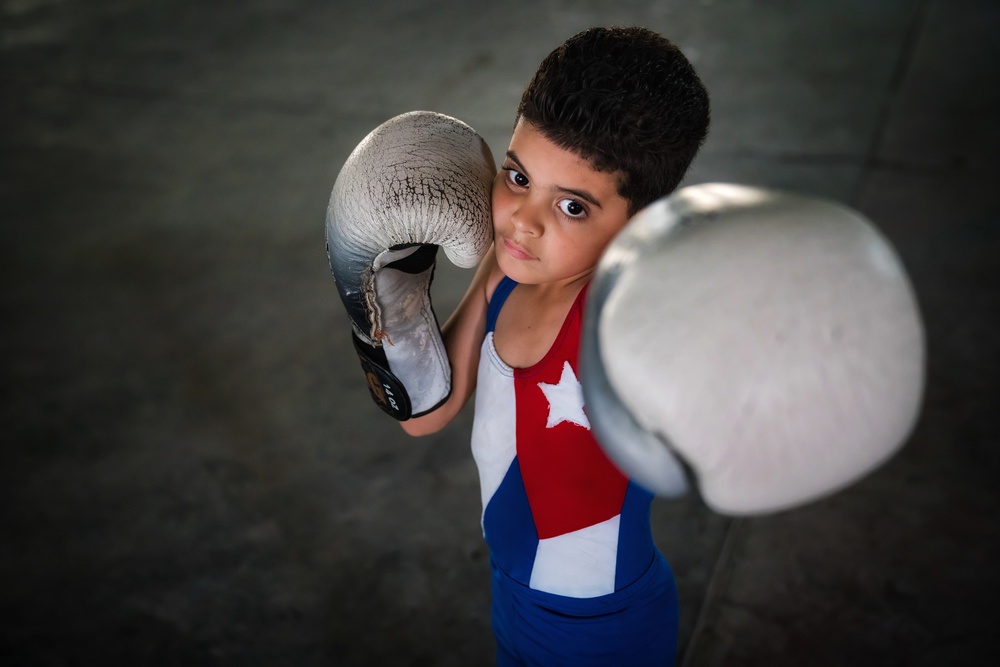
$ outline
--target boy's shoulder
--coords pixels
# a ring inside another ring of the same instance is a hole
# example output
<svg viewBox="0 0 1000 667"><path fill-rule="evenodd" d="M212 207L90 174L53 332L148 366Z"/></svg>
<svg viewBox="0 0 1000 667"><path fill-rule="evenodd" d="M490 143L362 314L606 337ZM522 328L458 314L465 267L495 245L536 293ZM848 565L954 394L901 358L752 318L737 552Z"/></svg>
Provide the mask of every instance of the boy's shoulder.
<svg viewBox="0 0 1000 667"><path fill-rule="evenodd" d="M486 256L483 260L480 267L481 277L483 281L483 292L487 303L489 303L502 280L506 277L500 268L496 259L495 248L491 247Z"/></svg>

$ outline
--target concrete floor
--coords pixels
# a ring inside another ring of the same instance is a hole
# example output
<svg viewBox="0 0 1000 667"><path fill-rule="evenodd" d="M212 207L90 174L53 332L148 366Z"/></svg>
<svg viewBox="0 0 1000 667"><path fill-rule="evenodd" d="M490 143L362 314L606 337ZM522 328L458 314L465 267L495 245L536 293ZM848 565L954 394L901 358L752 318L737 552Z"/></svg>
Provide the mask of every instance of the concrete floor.
<svg viewBox="0 0 1000 667"><path fill-rule="evenodd" d="M681 662L686 665L972 665L993 648L1000 591L998 521L1000 346L992 325L1000 308L1000 200L996 196L1000 145L1000 4L989 0L699 1L332 2L328 0L90 0L3 0L0 4L0 277L2 403L0 407L0 663L7 665L484 665L492 663L487 563L479 529L478 481L468 448L469 413L440 435L410 442L370 403L348 341L348 328L324 260L323 221L329 188L348 151L375 125L404 110L431 109L461 117L479 130L498 153L506 146L519 92L540 59L567 36L593 24L644 24L682 44L713 94L712 136L687 179L767 185L832 197L866 211L896 244L915 282L930 335L929 387L921 423L902 453L864 481L826 500L770 517L734 520L711 514L696 496L654 504L655 537L676 571L681 597ZM470 274L442 267L435 288L438 312L450 312Z"/></svg>

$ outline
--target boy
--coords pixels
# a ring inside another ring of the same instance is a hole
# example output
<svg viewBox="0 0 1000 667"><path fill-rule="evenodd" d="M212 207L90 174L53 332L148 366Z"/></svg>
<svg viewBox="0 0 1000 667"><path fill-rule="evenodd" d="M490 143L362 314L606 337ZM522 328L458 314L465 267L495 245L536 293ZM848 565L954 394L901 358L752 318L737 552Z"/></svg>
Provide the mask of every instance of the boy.
<svg viewBox="0 0 1000 667"><path fill-rule="evenodd" d="M653 543L649 523L651 494L623 476L605 457L590 432L576 371L581 318L587 284L604 249L635 212L675 189L706 136L709 120L708 95L688 61L671 42L641 28L594 28L573 37L546 57L523 94L510 144L492 189L494 244L442 333L452 369L452 395L438 410L401 423L409 435L430 434L450 422L477 388L472 444L482 486L484 536L490 548L493 583L492 617L499 665L617 665L672 664L676 650L677 598L672 573Z"/></svg>

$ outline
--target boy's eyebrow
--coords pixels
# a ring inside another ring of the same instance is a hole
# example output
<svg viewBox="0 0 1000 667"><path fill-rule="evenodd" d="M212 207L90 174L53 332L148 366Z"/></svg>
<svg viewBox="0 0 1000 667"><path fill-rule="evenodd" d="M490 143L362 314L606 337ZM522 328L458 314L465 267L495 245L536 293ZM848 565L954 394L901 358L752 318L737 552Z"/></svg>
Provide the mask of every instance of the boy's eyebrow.
<svg viewBox="0 0 1000 667"><path fill-rule="evenodd" d="M601 203L594 197L585 191L556 185L556 189L573 195L588 202L598 208L603 209ZM506 150L506 156L517 166L519 171L531 180L530 175L512 150Z"/></svg>

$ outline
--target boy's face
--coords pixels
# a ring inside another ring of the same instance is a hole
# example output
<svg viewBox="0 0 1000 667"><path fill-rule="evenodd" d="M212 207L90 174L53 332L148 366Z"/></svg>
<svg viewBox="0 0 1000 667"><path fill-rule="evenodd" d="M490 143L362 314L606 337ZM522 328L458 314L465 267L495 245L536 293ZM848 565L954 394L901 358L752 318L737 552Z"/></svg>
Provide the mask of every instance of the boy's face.
<svg viewBox="0 0 1000 667"><path fill-rule="evenodd" d="M554 144L522 118L516 126L505 158L494 182L492 204L497 261L503 273L518 282L526 284L570 282L592 272L606 246L628 220L628 202L617 193L617 174L598 171L576 154Z"/></svg>

